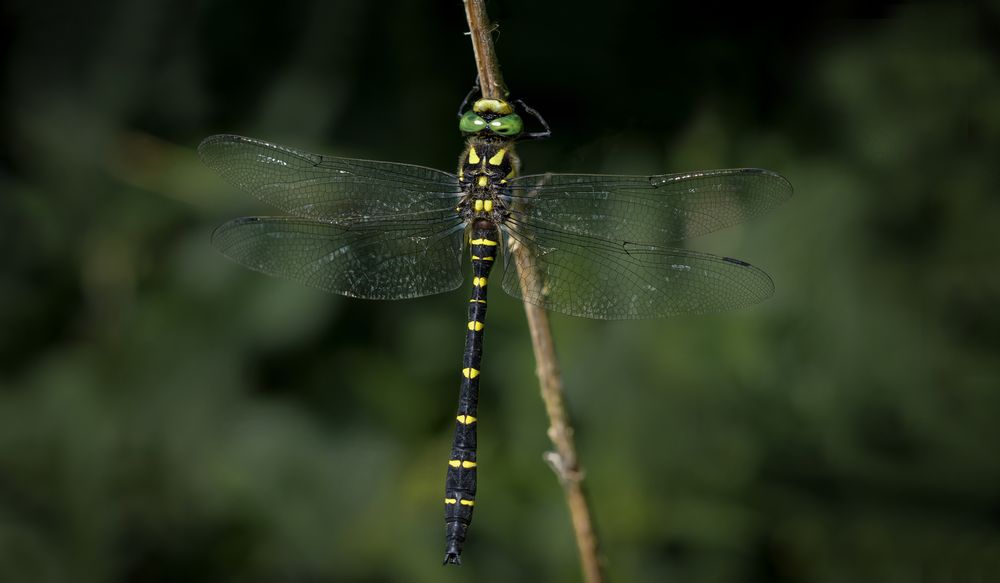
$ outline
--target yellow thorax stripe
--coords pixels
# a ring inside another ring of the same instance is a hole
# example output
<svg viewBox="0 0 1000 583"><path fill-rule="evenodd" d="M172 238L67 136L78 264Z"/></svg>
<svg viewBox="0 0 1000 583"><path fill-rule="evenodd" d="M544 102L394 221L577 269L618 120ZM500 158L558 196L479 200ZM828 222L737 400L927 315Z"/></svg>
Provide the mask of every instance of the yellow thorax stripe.
<svg viewBox="0 0 1000 583"><path fill-rule="evenodd" d="M488 185L488 177L484 175L478 177L477 184L480 187L484 187Z"/></svg>
<svg viewBox="0 0 1000 583"><path fill-rule="evenodd" d="M468 157L469 163L473 164L477 164L480 162L480 158L477 153L474 147L470 146Z"/></svg>
<svg viewBox="0 0 1000 583"><path fill-rule="evenodd" d="M494 165L500 165L502 162L507 149L504 148L500 148L495 155L488 160L489 164Z"/></svg>
<svg viewBox="0 0 1000 583"><path fill-rule="evenodd" d="M474 211L479 212L485 211L488 212L492 211L494 206L492 200L486 199L476 199L473 203ZM480 183L482 183L487 177L480 177ZM461 207L459 207L455 210L460 210ZM479 184L482 186L484 184Z"/></svg>

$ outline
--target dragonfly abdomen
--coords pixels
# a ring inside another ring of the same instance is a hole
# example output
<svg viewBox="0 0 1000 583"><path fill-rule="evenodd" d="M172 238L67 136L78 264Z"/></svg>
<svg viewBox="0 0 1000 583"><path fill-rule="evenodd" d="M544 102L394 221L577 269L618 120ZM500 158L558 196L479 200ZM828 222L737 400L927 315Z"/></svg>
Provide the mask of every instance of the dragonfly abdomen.
<svg viewBox="0 0 1000 583"><path fill-rule="evenodd" d="M473 284L469 304L465 347L461 372L462 377L453 443L446 476L445 499L446 537L447 542L445 563L459 564L463 545L468 527L471 522L475 501L477 478L476 442L477 408L485 323L487 290L489 275L496 259L499 240L497 228L491 221L479 219L475 221L470 231L469 246L472 260Z"/></svg>

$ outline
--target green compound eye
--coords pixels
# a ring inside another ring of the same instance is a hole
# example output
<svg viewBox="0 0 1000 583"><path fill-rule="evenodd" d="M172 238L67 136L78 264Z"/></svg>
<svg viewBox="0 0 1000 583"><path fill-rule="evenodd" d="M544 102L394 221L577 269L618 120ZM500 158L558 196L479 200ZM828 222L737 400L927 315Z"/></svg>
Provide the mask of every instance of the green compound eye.
<svg viewBox="0 0 1000 583"><path fill-rule="evenodd" d="M485 121L473 111L469 111L464 114L460 120L460 131L464 133L475 133L481 131L488 126Z"/></svg>
<svg viewBox="0 0 1000 583"><path fill-rule="evenodd" d="M495 133L504 136L515 136L521 133L523 128L523 123L519 115L515 114L511 114L494 120L489 123L490 129Z"/></svg>

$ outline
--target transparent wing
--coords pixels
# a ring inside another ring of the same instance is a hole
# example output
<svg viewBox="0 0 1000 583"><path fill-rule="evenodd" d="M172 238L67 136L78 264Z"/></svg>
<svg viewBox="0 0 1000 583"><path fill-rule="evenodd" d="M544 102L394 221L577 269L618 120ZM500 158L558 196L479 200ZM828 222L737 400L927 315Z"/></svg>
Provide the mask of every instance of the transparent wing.
<svg viewBox="0 0 1000 583"><path fill-rule="evenodd" d="M462 284L461 255L464 227L461 223L395 227L391 229L377 228L346 228L338 225L305 219L280 217L247 217L228 222L214 231L212 243L225 255L245 266L260 272L296 280L310 286L346 296L369 299L405 299L454 290Z"/></svg>
<svg viewBox="0 0 1000 583"><path fill-rule="evenodd" d="M590 236L610 241L660 245L707 233L736 224L767 211L790 197L793 189L788 181L776 173L759 169L731 169L652 176L636 176L553 174L523 176L511 180L511 199L509 204L512 216L525 225Z"/></svg>
<svg viewBox="0 0 1000 583"><path fill-rule="evenodd" d="M576 316L609 320L655 318L688 313L709 313L744 307L764 300L773 293L773 284L767 273L742 261L679 249L605 241L591 237L571 234L561 230L529 229L512 221L505 225L510 250L502 285L508 294L549 310ZM518 271L527 269L526 287L522 290ZM528 252L518 254L514 245L526 247Z"/></svg>
<svg viewBox="0 0 1000 583"><path fill-rule="evenodd" d="M337 224L430 222L456 216L455 208L461 195L458 179L455 175L425 167L387 162L321 156L258 140L234 135L215 135L204 140L199 147L199 153L204 162L233 184L261 200L295 216L318 219Z"/></svg>

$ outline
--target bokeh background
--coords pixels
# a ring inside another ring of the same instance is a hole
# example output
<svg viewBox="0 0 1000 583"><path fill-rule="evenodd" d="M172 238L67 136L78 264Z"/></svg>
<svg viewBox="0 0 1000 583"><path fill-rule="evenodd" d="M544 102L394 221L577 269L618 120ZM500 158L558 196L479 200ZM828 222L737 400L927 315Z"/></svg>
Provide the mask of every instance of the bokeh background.
<svg viewBox="0 0 1000 583"><path fill-rule="evenodd" d="M207 134L235 132L326 153L454 168L461 145L454 112L476 76L460 2L274 2L256 0L51 2L12 0L0 11L0 582L298 581L303 582L578 581L579 568L561 488L541 458L549 443L522 306L500 293L492 295L481 401L479 502L462 569L443 568L442 489L458 386L468 289L413 301L368 302L337 297L244 270L216 253L208 242L213 227L235 216L273 213L203 168L193 149ZM553 316L555 336L609 573L615 581L753 582L983 582L1000 580L1000 51L1000 8L994 3L818 2L788 13L759 6L737 13L715 3L491 1L498 51L510 90L546 115L555 137L519 148L527 171L655 173L737 166L769 167L790 178L796 197L768 216L688 244L752 261L772 273L778 293L763 305L736 313L617 324Z"/></svg>

